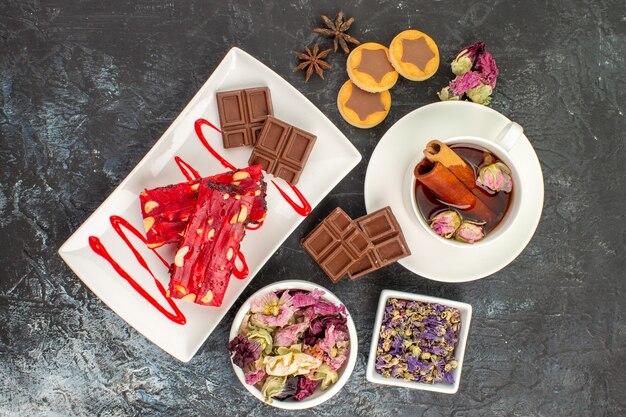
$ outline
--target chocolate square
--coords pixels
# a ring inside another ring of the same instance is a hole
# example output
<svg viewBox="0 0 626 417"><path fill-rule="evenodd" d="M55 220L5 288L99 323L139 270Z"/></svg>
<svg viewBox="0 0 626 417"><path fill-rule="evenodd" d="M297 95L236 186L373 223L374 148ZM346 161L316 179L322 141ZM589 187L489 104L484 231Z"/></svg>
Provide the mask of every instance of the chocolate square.
<svg viewBox="0 0 626 417"><path fill-rule="evenodd" d="M360 257L348 271L349 277L354 279L381 268L390 264L411 254L401 229L389 206L356 219L356 223L363 232L365 236L371 243L373 247L367 251L366 255Z"/></svg>
<svg viewBox="0 0 626 417"><path fill-rule="evenodd" d="M398 235L375 246L375 251L381 263L381 266L385 266L394 262L406 256L410 253L403 238Z"/></svg>
<svg viewBox="0 0 626 417"><path fill-rule="evenodd" d="M269 89L265 88L255 88L244 90L248 112L248 121L251 123L263 123L266 119L268 115L272 115L273 113L272 105L269 93Z"/></svg>
<svg viewBox="0 0 626 417"><path fill-rule="evenodd" d="M378 263L375 255L373 250L370 250L363 256L356 260L354 264L349 268L348 274L350 279L355 279L374 271L378 269Z"/></svg>
<svg viewBox="0 0 626 417"><path fill-rule="evenodd" d="M326 224L322 222L310 233L306 240L303 240L302 244L305 249L312 256L318 258L323 258L341 241L330 228Z"/></svg>
<svg viewBox="0 0 626 417"><path fill-rule="evenodd" d="M377 243L385 240L397 234L399 228L395 219L392 219L392 215L391 210L382 209L357 219L357 223L366 235L372 242Z"/></svg>
<svg viewBox="0 0 626 417"><path fill-rule="evenodd" d="M367 251L372 248L372 244L366 237L360 229L356 228L355 230L344 239L348 248L353 252L357 258L361 257Z"/></svg>
<svg viewBox="0 0 626 417"><path fill-rule="evenodd" d="M296 184L302 171L289 165L284 164L282 160L278 160L277 164L275 165L274 172L274 176L281 178L292 184Z"/></svg>
<svg viewBox="0 0 626 417"><path fill-rule="evenodd" d="M229 127L242 125L246 123L244 102L243 99L243 91L230 91L232 92L218 93L217 95L218 109L220 118L220 122L223 129L229 128Z"/></svg>
<svg viewBox="0 0 626 417"><path fill-rule="evenodd" d="M338 282L346 273L355 260L348 250L343 245L339 245L319 264L333 282Z"/></svg>
<svg viewBox="0 0 626 417"><path fill-rule="evenodd" d="M228 131L223 132L223 139L225 146L229 148L243 146L250 144L249 133L247 129L243 128L244 129L239 129Z"/></svg>
<svg viewBox="0 0 626 417"><path fill-rule="evenodd" d="M249 165L253 165L260 164L263 170L267 172L272 172L276 164L276 162L273 156L264 153L255 149L254 149L249 160Z"/></svg>
<svg viewBox="0 0 626 417"><path fill-rule="evenodd" d="M296 128L293 128L282 153L281 157L285 162L293 164L294 166L301 167L303 163L302 161L306 161L311 151L316 139L316 137L308 133Z"/></svg>
<svg viewBox="0 0 626 417"><path fill-rule="evenodd" d="M250 89L229 91L217 93L216 97L223 139L224 147L228 148L253 145L263 124L269 115L273 114L270 92L267 87L260 87ZM241 141L240 133L229 138L230 132L247 130L245 141Z"/></svg>
<svg viewBox="0 0 626 417"><path fill-rule="evenodd" d="M278 157L286 140L290 130L290 126L287 124L279 120L269 116L260 133L258 140L255 144L255 148L264 152Z"/></svg>
<svg viewBox="0 0 626 417"><path fill-rule="evenodd" d="M266 155L271 155L276 161L272 169L266 171L293 184L297 183L311 152L316 140L316 136L288 124L272 116L267 116L266 121L254 144L256 150L262 151ZM252 165L252 159L248 162Z"/></svg>

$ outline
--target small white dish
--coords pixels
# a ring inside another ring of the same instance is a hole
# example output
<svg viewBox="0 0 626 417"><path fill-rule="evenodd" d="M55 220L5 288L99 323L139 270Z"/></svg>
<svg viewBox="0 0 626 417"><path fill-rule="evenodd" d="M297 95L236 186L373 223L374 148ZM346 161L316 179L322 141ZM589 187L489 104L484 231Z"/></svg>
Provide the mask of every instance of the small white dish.
<svg viewBox="0 0 626 417"><path fill-rule="evenodd" d="M339 377L336 383L332 384L327 390L323 391L319 388L310 396L300 401L288 400L281 401L277 400L272 401L271 405L278 408L293 410L305 409L319 405L328 400L340 391L348 380L353 371L356 362L358 350L358 342L356 330L353 320L346 307L347 319L347 325L350 338L350 350L349 357L339 370ZM326 292L321 298L336 304L343 304L334 294L327 289L323 287L310 282L299 280L286 280L271 284L259 290L243 303L233 321L229 337L230 340L237 336L244 317L250 308L252 300L260 295L276 291L294 289L299 289L309 291L316 289ZM254 386L246 383L243 370L236 365L231 361L234 371L242 385L255 397L264 403L266 403L261 391Z"/></svg>
<svg viewBox="0 0 626 417"><path fill-rule="evenodd" d="M434 297L409 293L400 291L388 290L383 290L381 293L377 310L375 322L372 334L372 339L366 372L366 377L368 381L378 384L430 391L449 394L453 394L457 392L459 387L468 335L471 322L472 312L472 306L465 303ZM376 357L376 353L384 311L387 301L389 298L395 298L403 300L424 302L429 303L437 303L458 309L461 316L461 328L458 345L455 348L455 357L458 364L452 373L454 380L454 384L449 384L441 382L431 384L395 378L387 378L377 373L375 369Z"/></svg>
<svg viewBox="0 0 626 417"><path fill-rule="evenodd" d="M277 117L316 135L317 140L297 186L313 208L362 160L359 152L328 118L294 87L262 63L238 48L232 48L190 102L147 154L100 206L59 249L59 254L87 287L124 320L156 345L183 362L190 360L253 278L284 241L304 219L282 197L270 181L273 176L267 175L267 216L262 229L248 232L241 246L241 252L245 255L249 269L248 277L243 280L232 278L221 307L206 307L179 300L172 300L187 318L185 326L172 322L137 293L112 267L109 263L91 249L88 241L90 236L98 237L117 263L167 311L172 309L157 288L154 280L138 263L136 258L113 228L109 220L110 216L120 215L143 233L143 225L138 196L145 188L154 188L186 180L174 160L178 155L205 176L227 170L211 155L198 139L194 126L196 120L202 118L220 126L215 95L217 91L263 86L270 87L274 112ZM219 132L206 128L203 132L211 146L235 166L247 166L251 148L245 147L225 150ZM166 288L170 278L167 268L137 239L131 237L132 242L146 261L158 281ZM175 245L166 245L157 251L169 262L173 261ZM275 180L294 199L294 194L283 180Z"/></svg>
<svg viewBox="0 0 626 417"><path fill-rule="evenodd" d="M431 139L438 139L446 142L453 138L466 137L486 138L494 142L498 135L511 121L493 109L473 103L461 101L445 101L424 106L406 115L392 126L380 140L370 159L365 179L364 194L366 209L368 213L389 205L398 221L412 254L398 261L402 266L419 275L433 280L445 282L464 282L479 279L495 273L513 261L524 249L532 237L540 220L543 204L544 187L541 167L533 148L526 136L522 135L507 153L508 159L517 169L519 178L517 186L522 192L516 217L500 238L488 240L483 245L454 245L427 230L419 221L413 210L406 181L407 170Z"/></svg>

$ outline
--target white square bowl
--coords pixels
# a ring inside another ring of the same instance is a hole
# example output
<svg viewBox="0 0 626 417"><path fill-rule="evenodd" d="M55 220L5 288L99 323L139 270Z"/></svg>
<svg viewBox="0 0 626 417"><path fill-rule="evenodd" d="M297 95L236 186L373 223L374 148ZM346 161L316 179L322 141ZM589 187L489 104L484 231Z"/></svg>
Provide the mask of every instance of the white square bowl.
<svg viewBox="0 0 626 417"><path fill-rule="evenodd" d="M372 335L372 339L366 374L367 380L373 383L387 385L430 391L449 394L453 394L458 391L466 346L472 314L472 306L465 303L434 297L409 293L400 291L388 290L382 290L380 297L375 322ZM430 303L436 303L455 308L459 310L461 317L461 328L458 345L455 348L455 356L458 363L457 368L453 370L452 375L454 379L454 384L449 384L442 382L430 384L414 381L407 381L403 379L395 378L387 378L377 373L375 369L376 357L376 353L385 306L389 298L395 298L403 300Z"/></svg>
<svg viewBox="0 0 626 417"><path fill-rule="evenodd" d="M120 215L139 230L144 230L138 194L146 188L153 188L181 182L185 180L175 162L175 157L180 156L198 170L203 177L227 170L203 146L194 130L194 122L201 117L219 126L215 92L261 86L269 86L275 115L282 120L315 134L317 140L297 186L313 208L362 160L360 153L329 119L295 88L262 63L238 48L232 48L191 101L147 154L98 208L59 249L60 256L84 283L106 304L131 326L165 351L184 362L190 360L253 278L284 241L304 219L288 205L270 181L273 177L266 174L268 212L263 227L247 234L241 246L249 268L249 275L245 280L231 279L221 307L207 307L179 300L173 301L186 317L186 325L180 325L169 320L136 292L110 265L90 248L89 236L97 236L118 264L132 276L137 283L166 309L170 309L151 276L138 263L134 255L113 229L109 220L112 215ZM206 129L204 135L217 152L238 167L248 166L251 147L224 149L220 133ZM152 252L131 235L133 242L159 282L166 288L170 278L168 268L163 266ZM165 245L157 250L169 263L173 260L175 245ZM286 182L273 178L281 187L293 196Z"/></svg>

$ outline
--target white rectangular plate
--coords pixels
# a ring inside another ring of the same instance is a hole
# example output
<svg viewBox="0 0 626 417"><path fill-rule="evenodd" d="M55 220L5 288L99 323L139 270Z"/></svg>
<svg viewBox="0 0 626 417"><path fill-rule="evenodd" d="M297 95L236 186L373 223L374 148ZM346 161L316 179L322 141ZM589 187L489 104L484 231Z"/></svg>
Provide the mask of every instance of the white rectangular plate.
<svg viewBox="0 0 626 417"><path fill-rule="evenodd" d="M285 201L270 182L273 177L268 174L267 217L262 229L248 232L241 246L251 272L245 280L232 278L221 307L206 307L178 300L174 300L186 318L186 325L179 325L169 320L146 301L101 257L91 250L88 241L89 236L98 236L109 253L145 290L167 309L172 311L157 289L153 279L138 263L131 251L112 228L109 218L114 214L123 217L141 231L143 227L138 196L142 190L185 181L173 158L178 155L205 176L226 171L199 141L194 130L194 122L201 117L219 127L219 120L215 92L261 86L270 87L275 116L316 135L317 140L297 186L313 208L347 175L362 157L347 138L307 99L292 86L269 68L248 54L237 48L232 48L200 90L148 153L103 203L60 248L59 254L84 283L108 306L144 336L178 359L185 362L191 359L251 280L283 242L303 220ZM204 127L204 135L216 151L237 167L247 166L251 148L224 149L219 132ZM159 281L166 287L169 280L168 271L140 241L132 237L131 242L138 248ZM170 263L173 258L173 245L157 249ZM275 181L296 200L293 193L283 180Z"/></svg>

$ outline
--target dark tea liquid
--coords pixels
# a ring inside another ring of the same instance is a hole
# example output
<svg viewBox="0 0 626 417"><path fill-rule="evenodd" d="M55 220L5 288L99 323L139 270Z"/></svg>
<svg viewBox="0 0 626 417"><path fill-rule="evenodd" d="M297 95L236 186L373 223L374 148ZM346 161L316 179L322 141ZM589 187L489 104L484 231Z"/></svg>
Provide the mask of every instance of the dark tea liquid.
<svg viewBox="0 0 626 417"><path fill-rule="evenodd" d="M462 215L464 219L479 221L485 221L481 219L474 218L463 210L456 207L453 207L438 199L430 190L425 187L418 181L416 181L415 192L416 203L421 214L427 222L431 217L440 212L451 208L456 210ZM485 224L484 229L485 233L488 233L496 227L504 217L509 207L513 191L511 193L499 192L492 194L477 186L477 190L480 192L481 198L489 207L494 207L495 220ZM481 148L463 144L449 145L459 156L473 167L476 178L483 163L485 153L491 154L495 162L500 161L497 156Z"/></svg>

